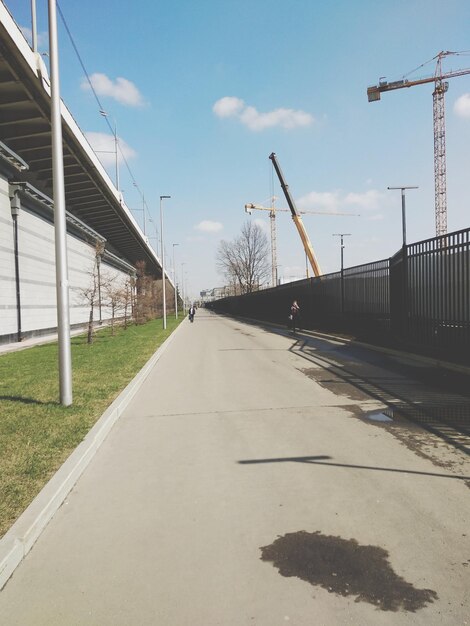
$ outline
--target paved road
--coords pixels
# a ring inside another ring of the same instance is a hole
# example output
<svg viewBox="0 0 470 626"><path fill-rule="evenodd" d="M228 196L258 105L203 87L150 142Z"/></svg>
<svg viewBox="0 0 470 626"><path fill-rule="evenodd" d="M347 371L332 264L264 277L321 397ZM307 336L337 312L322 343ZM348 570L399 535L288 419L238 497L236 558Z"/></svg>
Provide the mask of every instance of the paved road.
<svg viewBox="0 0 470 626"><path fill-rule="evenodd" d="M468 398L450 385L446 395L438 390L429 368L411 367L369 351L322 340L293 337L198 310L194 324L185 321L145 383L46 530L0 595L0 624L28 626L168 626L393 625L470 624L470 513L468 456L448 442L464 447L467 439L455 427L464 422ZM445 416L444 441L436 432L437 414L422 418L434 405L456 409Z"/></svg>

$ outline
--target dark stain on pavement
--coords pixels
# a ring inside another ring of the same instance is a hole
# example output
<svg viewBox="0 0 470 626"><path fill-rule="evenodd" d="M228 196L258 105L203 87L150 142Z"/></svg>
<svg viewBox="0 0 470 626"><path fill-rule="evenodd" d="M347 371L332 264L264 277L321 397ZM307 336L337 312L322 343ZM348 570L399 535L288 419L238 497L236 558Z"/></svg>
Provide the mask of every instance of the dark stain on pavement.
<svg viewBox="0 0 470 626"><path fill-rule="evenodd" d="M345 381L328 371L322 368L305 368L300 370L304 374L324 388L334 393L339 396L346 397L355 401L365 401L370 397L366 392L356 387L348 381Z"/></svg>
<svg viewBox="0 0 470 626"><path fill-rule="evenodd" d="M438 598L435 591L428 589L418 589L395 573L388 560L389 553L381 547L369 545L361 545L354 539L347 540L336 536L323 535L318 531L311 533L301 531L280 536L271 545L260 548L262 553L261 560L271 562L283 577L296 577L313 585L317 585L332 593L343 596L355 596L355 602L367 602L384 611L402 611L415 612Z"/></svg>

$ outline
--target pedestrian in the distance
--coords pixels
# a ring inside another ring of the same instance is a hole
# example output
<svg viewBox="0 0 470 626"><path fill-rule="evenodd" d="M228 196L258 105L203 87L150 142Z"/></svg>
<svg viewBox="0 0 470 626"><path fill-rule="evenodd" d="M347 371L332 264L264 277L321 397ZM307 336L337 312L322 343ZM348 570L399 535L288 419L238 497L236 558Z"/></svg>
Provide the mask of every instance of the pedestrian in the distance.
<svg viewBox="0 0 470 626"><path fill-rule="evenodd" d="M291 305L289 318L290 322L291 329L295 334L297 327L298 329L298 323L300 307L295 299Z"/></svg>

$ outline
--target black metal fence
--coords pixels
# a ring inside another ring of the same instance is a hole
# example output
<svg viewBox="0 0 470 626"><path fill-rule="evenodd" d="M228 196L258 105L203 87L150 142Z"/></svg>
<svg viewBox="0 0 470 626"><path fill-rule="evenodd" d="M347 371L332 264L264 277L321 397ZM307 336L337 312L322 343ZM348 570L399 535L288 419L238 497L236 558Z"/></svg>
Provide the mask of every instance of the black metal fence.
<svg viewBox="0 0 470 626"><path fill-rule="evenodd" d="M346 269L311 279L307 279L244 295L225 298L210 303L210 307L220 312L287 325L291 302L296 298L301 308L301 325L306 329L329 331L351 335L364 340L406 348L458 362L470 363L470 228L406 246L391 258Z"/></svg>

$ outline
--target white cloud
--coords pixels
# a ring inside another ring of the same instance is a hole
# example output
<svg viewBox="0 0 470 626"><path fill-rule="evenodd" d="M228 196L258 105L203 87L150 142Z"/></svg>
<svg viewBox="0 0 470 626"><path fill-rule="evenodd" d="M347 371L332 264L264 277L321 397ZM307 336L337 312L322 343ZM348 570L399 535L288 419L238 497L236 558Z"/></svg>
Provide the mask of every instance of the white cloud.
<svg viewBox="0 0 470 626"><path fill-rule="evenodd" d="M468 94L464 94L457 99L454 105L454 111L459 117L466 118L470 118L470 93L466 93Z"/></svg>
<svg viewBox="0 0 470 626"><path fill-rule="evenodd" d="M224 97L217 101L213 106L213 110L216 115L221 118L234 116L239 114L245 107L243 100L235 97Z"/></svg>
<svg viewBox="0 0 470 626"><path fill-rule="evenodd" d="M98 96L107 96L112 98L122 104L126 106L136 107L143 106L145 102L143 97L135 85L130 81L125 78L119 77L114 81L104 74L100 73L95 73L90 76L90 81ZM81 88L84 90L90 90L91 88L86 78L82 79Z"/></svg>
<svg viewBox="0 0 470 626"><path fill-rule="evenodd" d="M357 193L351 192L346 195L344 199L345 204L351 205L368 210L372 210L378 208L380 204L383 199L384 194L376 190L369 190L364 193Z"/></svg>
<svg viewBox="0 0 470 626"><path fill-rule="evenodd" d="M114 136L105 133L95 132L85 132L85 135L91 146L96 153L103 166L107 167L115 164L115 143ZM118 136L118 142L119 146L118 153L118 163L123 163L123 154L127 161L128 160L137 156L136 152Z"/></svg>
<svg viewBox="0 0 470 626"><path fill-rule="evenodd" d="M325 210L333 212L338 211L340 206L341 200L339 192L335 191L336 192L312 192L300 198L296 201L297 207L301 210Z"/></svg>
<svg viewBox="0 0 470 626"><path fill-rule="evenodd" d="M38 47L45 46L48 41L48 36L47 32L41 32L37 34L37 43ZM20 26L20 29L24 36L27 40L32 47L32 32L31 28L24 26Z"/></svg>
<svg viewBox="0 0 470 626"><path fill-rule="evenodd" d="M385 194L376 190L369 190L363 193L350 192L345 194L338 191L330 192L312 192L302 197L297 200L297 205L300 210L316 210L327 211L333 213L346 211L351 207L368 211L375 210L385 203Z"/></svg>
<svg viewBox="0 0 470 626"><path fill-rule="evenodd" d="M199 231L213 233L221 231L223 228L223 223L208 220L204 220L197 224L194 228Z"/></svg>
<svg viewBox="0 0 470 626"><path fill-rule="evenodd" d="M254 218L253 223L258 226L259 226L264 233L268 233L270 230L269 224L266 221L259 218L255 219Z"/></svg>
<svg viewBox="0 0 470 626"><path fill-rule="evenodd" d="M306 112L299 110L280 108L267 112L261 113L253 106L248 106L242 99L227 96L220 99L213 105L213 111L217 116L222 118L235 117L251 130L258 131L278 126L287 129L309 126L314 122L313 116Z"/></svg>

